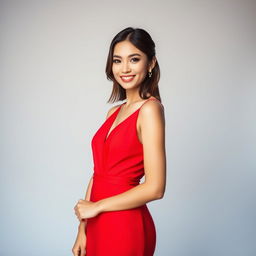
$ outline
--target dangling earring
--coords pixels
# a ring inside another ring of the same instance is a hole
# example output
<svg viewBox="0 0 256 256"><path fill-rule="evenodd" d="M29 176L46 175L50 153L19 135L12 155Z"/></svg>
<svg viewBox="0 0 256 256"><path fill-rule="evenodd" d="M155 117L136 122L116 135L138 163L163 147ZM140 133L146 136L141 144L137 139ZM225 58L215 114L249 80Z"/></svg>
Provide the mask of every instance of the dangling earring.
<svg viewBox="0 0 256 256"><path fill-rule="evenodd" d="M150 70L148 74L149 76L150 78L152 76L152 72Z"/></svg>

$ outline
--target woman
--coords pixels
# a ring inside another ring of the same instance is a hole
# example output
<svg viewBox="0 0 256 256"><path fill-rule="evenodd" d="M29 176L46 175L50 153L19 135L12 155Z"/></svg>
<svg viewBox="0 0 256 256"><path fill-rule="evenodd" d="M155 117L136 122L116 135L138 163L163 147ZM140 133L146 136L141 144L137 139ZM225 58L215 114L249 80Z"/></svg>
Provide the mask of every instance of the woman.
<svg viewBox="0 0 256 256"><path fill-rule="evenodd" d="M126 99L126 102L113 107L109 110L105 121L92 138L91 144L93 153L94 165L94 173L88 185L85 200L79 200L74 208L76 215L80 222L78 233L72 252L76 256L81 255L92 256L152 256L155 250L156 242L156 229L151 215L146 205L150 201L162 198L165 192L166 176L165 133L165 125L164 110L159 94L158 83L160 76L160 69L155 54L155 45L149 34L145 30L128 27L117 34L111 43L106 68L107 78L113 81L113 90L109 100L116 101ZM145 174L145 181L140 184L140 180Z"/></svg>

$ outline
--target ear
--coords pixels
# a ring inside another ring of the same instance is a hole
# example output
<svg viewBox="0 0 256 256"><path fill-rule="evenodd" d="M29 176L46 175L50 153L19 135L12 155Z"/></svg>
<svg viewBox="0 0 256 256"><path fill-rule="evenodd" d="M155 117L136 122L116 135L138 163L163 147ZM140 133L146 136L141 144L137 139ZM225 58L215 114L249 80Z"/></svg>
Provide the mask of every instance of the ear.
<svg viewBox="0 0 256 256"><path fill-rule="evenodd" d="M156 60L156 56L153 56L152 60L149 65L148 69L150 70L148 71L152 71L155 66L157 58Z"/></svg>

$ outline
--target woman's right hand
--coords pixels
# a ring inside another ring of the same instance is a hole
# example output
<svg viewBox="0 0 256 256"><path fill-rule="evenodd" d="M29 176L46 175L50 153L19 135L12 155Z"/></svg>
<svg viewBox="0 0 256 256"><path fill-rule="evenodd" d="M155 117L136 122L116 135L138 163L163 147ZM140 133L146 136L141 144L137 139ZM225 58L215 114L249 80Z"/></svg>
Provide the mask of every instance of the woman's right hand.
<svg viewBox="0 0 256 256"><path fill-rule="evenodd" d="M78 232L75 243L72 249L73 256L85 256L86 254L86 236L84 228L82 228L80 227L78 231Z"/></svg>

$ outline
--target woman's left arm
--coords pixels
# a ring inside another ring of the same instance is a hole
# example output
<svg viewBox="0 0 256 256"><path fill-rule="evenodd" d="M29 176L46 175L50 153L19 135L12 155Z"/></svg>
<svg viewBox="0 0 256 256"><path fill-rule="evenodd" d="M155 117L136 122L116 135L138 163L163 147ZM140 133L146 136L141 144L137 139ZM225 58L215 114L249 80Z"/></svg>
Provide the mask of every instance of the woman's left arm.
<svg viewBox="0 0 256 256"><path fill-rule="evenodd" d="M77 216L79 220L95 217L102 212L123 210L135 208L154 200L161 199L164 195L166 183L166 164L165 141L165 122L163 105L161 103L154 101L149 101L142 106L140 110L140 118L139 125L141 133L141 139L143 146L145 181L142 183L124 192L117 195L102 199L98 201L94 202L80 199L74 208Z"/></svg>
<svg viewBox="0 0 256 256"><path fill-rule="evenodd" d="M139 125L141 133L141 138L143 145L144 162L145 180L144 182L120 194L100 200L95 203L98 211L101 212L123 210L135 208L154 200L161 199L164 195L166 183L166 162L165 139L165 119L163 106L158 101L149 101L140 108L140 120Z"/></svg>

